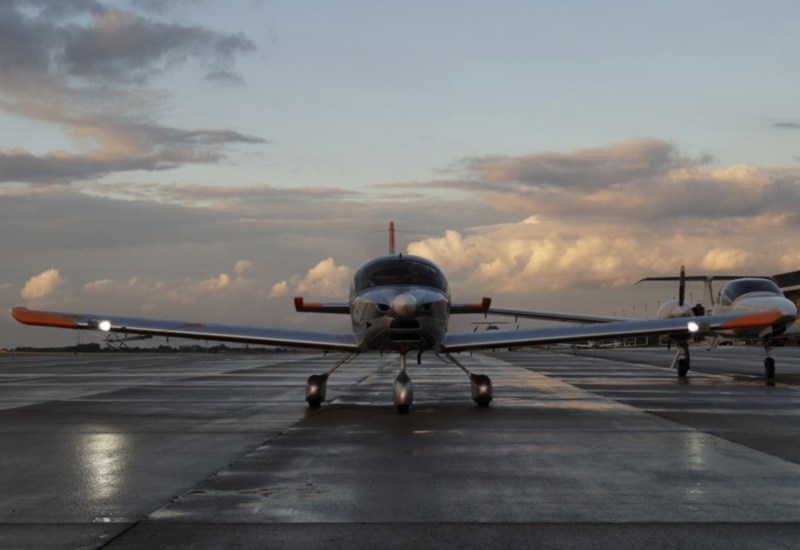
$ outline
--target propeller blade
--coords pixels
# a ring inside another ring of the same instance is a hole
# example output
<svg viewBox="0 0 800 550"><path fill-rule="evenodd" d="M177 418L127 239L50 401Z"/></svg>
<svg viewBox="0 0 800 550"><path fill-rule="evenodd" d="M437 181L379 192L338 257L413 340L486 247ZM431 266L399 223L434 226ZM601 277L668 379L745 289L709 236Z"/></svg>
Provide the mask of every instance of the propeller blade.
<svg viewBox="0 0 800 550"><path fill-rule="evenodd" d="M679 286L679 306L683 306L685 298L685 287L686 283L685 266L681 266Z"/></svg>

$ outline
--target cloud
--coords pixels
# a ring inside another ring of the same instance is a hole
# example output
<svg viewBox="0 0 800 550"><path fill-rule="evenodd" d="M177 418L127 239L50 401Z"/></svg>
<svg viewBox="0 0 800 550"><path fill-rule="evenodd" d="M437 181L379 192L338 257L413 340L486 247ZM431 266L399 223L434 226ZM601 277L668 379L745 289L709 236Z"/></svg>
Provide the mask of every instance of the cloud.
<svg viewBox="0 0 800 550"><path fill-rule="evenodd" d="M256 47L252 40L241 34L224 34L198 26L189 26L152 20L129 11L107 8L94 13L88 26L72 26L64 36L63 49L56 53L56 63L70 75L88 79L106 82L144 83L154 76L190 58L196 59L206 66L210 75L224 75L236 81L242 80L230 70L237 55L254 52Z"/></svg>
<svg viewBox="0 0 800 550"><path fill-rule="evenodd" d="M123 280L111 279L100 279L84 284L83 289L88 296L121 296L128 300L137 300L147 311L155 310L155 304L164 302L185 305L191 305L201 301L211 301L230 298L233 294L256 294L258 284L255 280L244 277L235 267L242 268L242 262L238 262L234 268L236 277L226 273L204 278L187 277L179 280L159 280L145 279L135 276Z"/></svg>
<svg viewBox="0 0 800 550"><path fill-rule="evenodd" d="M255 44L243 35L217 32L204 27L166 22L116 7L108 2L97 0L54 2L43 0L10 0L0 5L0 108L9 114L60 126L75 144L75 151L53 150L39 155L20 144L0 144L0 181L33 184L60 184L98 178L111 173L141 170L166 170L192 163L212 163L222 161L230 145L266 143L263 139L227 129L208 128L181 129L159 123L168 93L141 86L168 69L192 60L200 63L215 80L241 80L233 70L235 59L256 49Z"/></svg>
<svg viewBox="0 0 800 550"><path fill-rule="evenodd" d="M776 128L785 129L800 129L800 123L792 122L779 122L772 124L772 127Z"/></svg>
<svg viewBox="0 0 800 550"><path fill-rule="evenodd" d="M336 265L334 258L330 257L315 265L304 275L294 275L290 278L274 284L268 294L270 298L282 297L290 293L323 297L327 299L340 299L345 294L352 279L352 270L349 266Z"/></svg>
<svg viewBox="0 0 800 550"><path fill-rule="evenodd" d="M534 224L524 221L474 228L468 233L452 230L446 231L442 236L424 239L409 243L407 252L430 258L443 269L459 294L472 295L481 292L526 296L546 290L589 289L624 287L647 275L676 274L680 265L686 265L689 272L700 274L734 270L742 274L767 275L800 265L800 256L790 257L784 252L793 240L791 229L770 234L767 240L762 233L736 237L736 248L718 248L719 239L714 235L698 234L675 227L654 231L646 226L592 223L576 227L558 220L547 220Z"/></svg>
<svg viewBox="0 0 800 550"><path fill-rule="evenodd" d="M561 219L616 221L636 223L656 223L687 219L701 223L711 218L755 218L759 216L783 217L783 223L800 223L797 213L800 208L800 166L761 166L739 165L723 167L711 166L708 154L692 157L683 154L670 142L649 138L628 140L607 146L573 151L568 153L538 152L514 157L504 156L468 157L458 162L463 172L457 179L414 183L402 182L394 186L405 188L452 188L472 191L499 209ZM393 184L380 184L387 188Z"/></svg>
<svg viewBox="0 0 800 550"><path fill-rule="evenodd" d="M701 264L705 268L714 271L728 269L737 269L747 264L750 254L744 250L728 248L714 248L707 253L703 258Z"/></svg>
<svg viewBox="0 0 800 550"><path fill-rule="evenodd" d="M252 261L248 260L238 260L234 265L233 270L238 275L242 275L247 272L253 269L253 265Z"/></svg>
<svg viewBox="0 0 800 550"><path fill-rule="evenodd" d="M25 284L20 294L23 299L30 300L34 300L43 298L49 295L64 283L64 279L60 276L59 271L55 269L49 269L36 276L31 277Z"/></svg>

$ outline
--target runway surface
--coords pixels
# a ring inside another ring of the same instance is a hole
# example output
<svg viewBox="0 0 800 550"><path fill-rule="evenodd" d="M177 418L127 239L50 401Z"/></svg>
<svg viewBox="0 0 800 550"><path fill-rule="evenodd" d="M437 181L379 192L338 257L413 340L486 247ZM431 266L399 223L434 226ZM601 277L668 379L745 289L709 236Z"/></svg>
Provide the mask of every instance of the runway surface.
<svg viewBox="0 0 800 550"><path fill-rule="evenodd" d="M336 357L316 354L154 356L0 356L0 548L237 548L409 548L591 547L596 548L796 548L800 535L800 347L776 349L778 376L773 386L763 380L763 352L757 348L721 348L710 354L693 347L693 369L687 381L677 381L667 350L628 350L503 352L458 356L469 368L492 377L496 397L488 410L473 405L468 380L460 370L430 355L409 370L415 385L415 402L409 415L398 416L392 404L391 384L397 373L398 356L362 355L330 378L327 405L310 412L303 401L305 378L328 369Z"/></svg>

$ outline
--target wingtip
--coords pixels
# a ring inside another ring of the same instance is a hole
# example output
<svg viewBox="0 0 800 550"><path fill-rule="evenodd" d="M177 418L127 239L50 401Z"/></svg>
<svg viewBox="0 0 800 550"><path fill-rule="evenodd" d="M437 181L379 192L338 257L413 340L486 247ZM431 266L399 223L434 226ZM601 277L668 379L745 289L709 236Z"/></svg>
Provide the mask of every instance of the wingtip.
<svg viewBox="0 0 800 550"><path fill-rule="evenodd" d="M773 309L767 311L749 314L734 318L721 324L719 329L750 328L766 327L776 324L781 320L783 313L777 309Z"/></svg>
<svg viewBox="0 0 800 550"><path fill-rule="evenodd" d="M80 326L75 320L63 315L42 311L31 310L26 307L18 306L11 309L11 314L14 319L20 323L28 325L54 327L59 328L79 328ZM81 318L78 316L71 316L76 319Z"/></svg>

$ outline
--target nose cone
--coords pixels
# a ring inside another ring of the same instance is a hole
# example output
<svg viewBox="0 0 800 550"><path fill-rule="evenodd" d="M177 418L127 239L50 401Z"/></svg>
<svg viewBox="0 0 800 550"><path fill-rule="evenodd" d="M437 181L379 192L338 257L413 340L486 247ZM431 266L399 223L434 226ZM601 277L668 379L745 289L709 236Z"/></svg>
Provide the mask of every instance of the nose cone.
<svg viewBox="0 0 800 550"><path fill-rule="evenodd" d="M414 317L418 308L418 301L414 295L407 293L396 295L392 302L392 308L397 317L403 319L408 319Z"/></svg>

